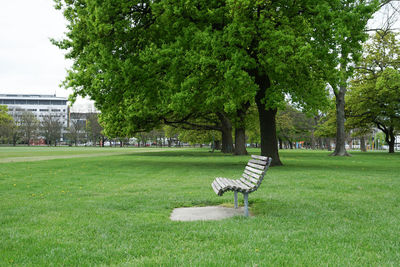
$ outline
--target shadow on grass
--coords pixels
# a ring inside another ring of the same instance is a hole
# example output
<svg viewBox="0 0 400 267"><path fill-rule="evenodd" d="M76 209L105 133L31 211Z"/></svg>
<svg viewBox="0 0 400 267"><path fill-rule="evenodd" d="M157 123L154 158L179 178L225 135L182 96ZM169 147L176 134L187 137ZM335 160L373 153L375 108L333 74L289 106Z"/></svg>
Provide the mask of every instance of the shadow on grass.
<svg viewBox="0 0 400 267"><path fill-rule="evenodd" d="M120 155L109 155L106 160L100 160L100 158L96 158L97 163L93 163L101 167L109 165L117 169L129 169L133 171L139 165L148 169L156 171L168 169L175 170L182 170L184 173L188 171L193 172L200 172L209 171L218 175L224 172L232 173L232 170L242 172L250 156L235 156L218 152L211 153L207 150L201 151L191 151L179 150L177 151L139 152L130 154ZM291 176L305 172L325 173L330 172L352 173L361 172L359 173L385 171L398 172L398 167L392 162L399 160L400 164L400 154L352 152L353 157L330 157L328 151L315 151L283 150L281 153L281 159L284 165L277 168L271 168L267 174L274 173Z"/></svg>
<svg viewBox="0 0 400 267"><path fill-rule="evenodd" d="M165 150L167 151L146 152L137 152L127 155L134 156L155 157L182 157L203 158L207 158L214 157L218 158L225 157L249 157L249 155L239 156L235 156L231 154L225 154L218 151L212 152L204 150L205 151L187 151L183 150L181 151L177 150L171 151Z"/></svg>

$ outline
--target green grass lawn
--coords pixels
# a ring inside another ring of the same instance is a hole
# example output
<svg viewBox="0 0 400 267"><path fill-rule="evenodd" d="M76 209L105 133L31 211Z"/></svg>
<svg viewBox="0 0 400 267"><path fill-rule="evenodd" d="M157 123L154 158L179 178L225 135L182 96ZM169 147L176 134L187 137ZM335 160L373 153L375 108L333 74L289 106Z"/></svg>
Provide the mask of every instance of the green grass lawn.
<svg viewBox="0 0 400 267"><path fill-rule="evenodd" d="M222 197L216 196L210 185L215 176L237 178L241 173L249 157L226 155L199 150L190 150L126 154L99 157L77 158L30 162L0 163L0 266L64 266L112 265L117 266L263 266L295 265L312 266L328 265L339 266L399 266L400 259L400 154L372 153L353 153L353 157L341 158L329 157L327 152L293 151L282 151L280 156L285 166L270 168L259 190L249 195L251 212L256 216L250 218L236 217L219 221L177 222L170 221L169 216L173 208L186 206L233 205L233 193L227 193Z"/></svg>
<svg viewBox="0 0 400 267"><path fill-rule="evenodd" d="M128 147L130 148L122 147L124 148L116 147L64 147L54 147L44 146L40 147L34 146L29 147L25 146L17 147L11 147L0 147L0 159L20 157L33 157L62 156L87 155L93 155L105 153L108 154L116 154L131 153L159 149L157 148L144 148Z"/></svg>

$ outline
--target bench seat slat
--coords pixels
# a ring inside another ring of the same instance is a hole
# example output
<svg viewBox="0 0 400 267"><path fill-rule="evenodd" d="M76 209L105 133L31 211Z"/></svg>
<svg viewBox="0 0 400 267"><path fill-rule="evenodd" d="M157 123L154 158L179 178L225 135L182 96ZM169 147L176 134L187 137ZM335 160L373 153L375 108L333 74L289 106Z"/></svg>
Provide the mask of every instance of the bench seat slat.
<svg viewBox="0 0 400 267"><path fill-rule="evenodd" d="M255 187L255 185L250 183L249 181L244 178L240 178L239 180L245 184L250 188L251 188L251 189Z"/></svg>
<svg viewBox="0 0 400 267"><path fill-rule="evenodd" d="M233 184L232 184L230 179L225 178L221 178L222 182L229 188L227 189L234 189L234 188Z"/></svg>
<svg viewBox="0 0 400 267"><path fill-rule="evenodd" d="M251 155L252 158L255 159L262 160L263 161L267 161L268 159L268 157L255 155Z"/></svg>
<svg viewBox="0 0 400 267"><path fill-rule="evenodd" d="M250 182L254 184L257 184L259 180L254 178L250 176L245 173L243 173L242 176L244 178Z"/></svg>
<svg viewBox="0 0 400 267"><path fill-rule="evenodd" d="M219 193L216 194L219 194L222 188L221 187L217 181L215 179L212 184Z"/></svg>
<svg viewBox="0 0 400 267"><path fill-rule="evenodd" d="M253 173L250 171L246 169L244 171L245 174L249 175L258 180L260 177L260 175Z"/></svg>
<svg viewBox="0 0 400 267"><path fill-rule="evenodd" d="M232 180L233 183L237 185L235 186L242 191L250 189L249 188L249 187L241 182L240 180Z"/></svg>
<svg viewBox="0 0 400 267"><path fill-rule="evenodd" d="M214 191L217 195L220 195L220 191L218 187L217 189L217 187L214 182L211 184Z"/></svg>
<svg viewBox="0 0 400 267"><path fill-rule="evenodd" d="M216 181L221 187L221 188L225 187L225 184L222 179L224 179L222 177L218 177L216 180Z"/></svg>
<svg viewBox="0 0 400 267"><path fill-rule="evenodd" d="M267 165L267 161L263 161L254 159L252 159L248 161L250 162L248 163L252 163L264 166Z"/></svg>
<svg viewBox="0 0 400 267"><path fill-rule="evenodd" d="M252 163L249 162L247 165L247 166L258 169L258 170L262 170L262 172L265 168L265 165L261 165Z"/></svg>
<svg viewBox="0 0 400 267"><path fill-rule="evenodd" d="M215 181L217 182L221 189L222 190L224 190L225 186L224 182L223 184L222 181L221 182L220 178L217 178Z"/></svg>
<svg viewBox="0 0 400 267"><path fill-rule="evenodd" d="M233 181L235 180L227 179L229 182L232 188L232 189L237 190L241 190L241 188Z"/></svg>
<svg viewBox="0 0 400 267"><path fill-rule="evenodd" d="M264 172L261 170L257 169L247 166L246 165L245 169L250 171L256 174L262 175L261 174Z"/></svg>

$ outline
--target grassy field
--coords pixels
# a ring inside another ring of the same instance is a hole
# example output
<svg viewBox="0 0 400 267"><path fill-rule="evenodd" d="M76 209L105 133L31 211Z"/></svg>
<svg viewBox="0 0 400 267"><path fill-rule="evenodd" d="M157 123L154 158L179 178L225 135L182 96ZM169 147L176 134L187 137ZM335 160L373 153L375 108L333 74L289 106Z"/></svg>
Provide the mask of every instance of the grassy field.
<svg viewBox="0 0 400 267"><path fill-rule="evenodd" d="M46 146L40 147L31 147L23 146L21 147L0 147L0 159L26 157L46 157L50 156L54 157L61 156L89 155L106 154L126 154L138 152L143 151L155 150L157 148L137 148L103 147L50 147Z"/></svg>
<svg viewBox="0 0 400 267"><path fill-rule="evenodd" d="M247 156L230 156L198 149L160 152L154 152L29 162L0 163L0 266L71 266L105 265L124 266L277 266L281 265L310 266L330 265L337 266L398 266L400 262L400 154L372 153L353 153L353 157L345 158L328 157L328 152L282 151L280 156L285 166L270 168L259 190L249 196L251 212L255 215L250 218L236 217L219 221L191 222L171 222L169 216L173 208L186 206L233 205L233 193L228 193L221 197L216 196L210 185L215 176L239 177L248 159Z"/></svg>

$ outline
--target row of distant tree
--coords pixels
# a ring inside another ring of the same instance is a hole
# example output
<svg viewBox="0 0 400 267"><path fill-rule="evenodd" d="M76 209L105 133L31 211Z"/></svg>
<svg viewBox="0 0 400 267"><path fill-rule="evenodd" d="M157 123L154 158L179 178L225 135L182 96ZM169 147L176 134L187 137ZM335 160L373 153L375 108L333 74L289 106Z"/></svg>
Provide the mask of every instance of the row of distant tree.
<svg viewBox="0 0 400 267"><path fill-rule="evenodd" d="M60 118L52 114L43 115L42 119L38 120L32 112L26 111L20 113L15 118L8 114L7 106L0 105L0 143L16 145L19 144L24 144L28 145L39 143L43 140L46 145L58 145L61 141L67 144L73 144L77 145L83 141L90 142L94 144L99 143L102 139L104 142L104 137L102 134L102 128L99 123L97 113L92 113L86 114L84 120L71 120L66 128Z"/></svg>
<svg viewBox="0 0 400 267"><path fill-rule="evenodd" d="M44 116L42 121L40 122L32 112L26 111L22 112L15 118L8 114L7 106L0 105L0 141L3 143L12 143L14 146L19 143L30 145L33 140L40 135L48 144L57 143L60 139L63 126L59 119L49 114Z"/></svg>
<svg viewBox="0 0 400 267"><path fill-rule="evenodd" d="M134 135L134 139L127 137L113 137L105 136L102 127L99 122L99 113L89 113L79 116L75 116L69 123L69 127L66 128L63 140L65 144L76 146L82 144L94 146L117 145L121 146L131 144L138 146L180 146L184 144L204 146L210 144L213 149L221 150L221 132L213 130L195 130L165 125L159 129L155 129L149 132L141 132ZM305 113L288 104L285 108L280 110L277 115L277 133L279 148L294 149L297 143L302 143L301 148L316 149L326 149L330 151L336 132L335 125L334 106L324 114L314 115ZM31 145L42 139L49 145L56 145L60 143L63 127L61 121L56 117L48 114L40 123L31 112L22 112L15 121L8 113L6 106L0 106L0 142L14 145L19 144ZM351 148L356 139L357 147L363 151L367 151L367 142L371 148L373 142L377 148L377 143L388 145L385 134L373 135L374 131L373 123L368 125L371 127L357 128L350 124L351 120L346 124L347 142ZM246 142L253 147L258 147L260 143L260 135L257 120L257 110L253 109L249 111L246 128Z"/></svg>
<svg viewBox="0 0 400 267"><path fill-rule="evenodd" d="M87 114L82 114L75 116L70 120L69 124L67 136L66 136L69 141L69 145L77 145L83 143L88 143L92 145L104 145L106 138L103 133L103 129L99 122L99 113L85 113Z"/></svg>
<svg viewBox="0 0 400 267"><path fill-rule="evenodd" d="M331 151L335 141L336 128L333 102L332 107L328 112L315 115L305 113L288 104L278 112L276 118L277 122L277 134L279 149L292 149L299 148L296 144L301 144L300 148L314 149L324 149ZM210 130L194 130L164 125L162 128L153 130L149 132L142 132L135 135L136 141L139 146L143 146L151 144L159 146L179 146L185 144L202 146L204 144L209 144L216 149L221 149L221 132ZM385 140L385 134L382 132L377 133L376 129L372 123L362 131L358 128L354 128L348 123L346 123L346 141L349 147L367 151L367 147L374 148L378 148L388 144ZM246 127L246 144L255 147L259 147L260 141L260 133L257 121L257 110L249 111ZM116 138L122 142L128 142L128 138Z"/></svg>

